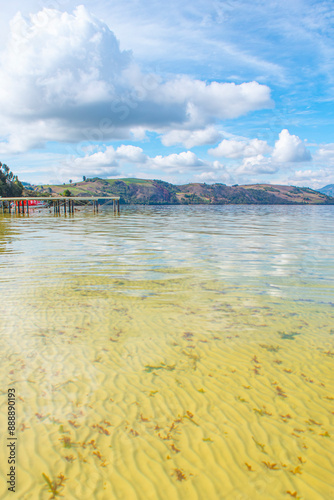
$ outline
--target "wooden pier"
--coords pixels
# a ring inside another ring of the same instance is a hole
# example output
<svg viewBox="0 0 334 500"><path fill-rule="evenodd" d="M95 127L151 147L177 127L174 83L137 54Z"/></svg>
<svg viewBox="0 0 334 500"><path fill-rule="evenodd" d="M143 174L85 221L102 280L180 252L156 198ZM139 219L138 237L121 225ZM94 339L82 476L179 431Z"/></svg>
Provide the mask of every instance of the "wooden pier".
<svg viewBox="0 0 334 500"><path fill-rule="evenodd" d="M29 205L29 201L49 202L49 207L53 207L54 214L59 214L62 212L65 214L73 214L75 205L83 205L88 203L86 202L92 203L93 209L94 212L98 213L99 209L99 200L108 203L113 202L113 212L119 214L120 212L120 206L119 197L91 197L77 196L66 197L64 196L51 197L14 197L4 198L0 197L0 202L1 204L0 209L4 214L7 210L8 213L29 214L29 209L39 208L43 208L38 205Z"/></svg>

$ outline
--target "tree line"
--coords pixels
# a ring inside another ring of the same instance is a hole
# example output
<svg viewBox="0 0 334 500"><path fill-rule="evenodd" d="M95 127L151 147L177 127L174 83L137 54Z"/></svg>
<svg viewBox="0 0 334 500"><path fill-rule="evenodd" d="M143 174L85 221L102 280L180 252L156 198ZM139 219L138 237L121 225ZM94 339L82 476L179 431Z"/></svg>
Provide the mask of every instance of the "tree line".
<svg viewBox="0 0 334 500"><path fill-rule="evenodd" d="M24 188L20 181L19 182L18 176L13 174L13 173L7 165L0 162L0 196L5 197L17 197L21 196Z"/></svg>

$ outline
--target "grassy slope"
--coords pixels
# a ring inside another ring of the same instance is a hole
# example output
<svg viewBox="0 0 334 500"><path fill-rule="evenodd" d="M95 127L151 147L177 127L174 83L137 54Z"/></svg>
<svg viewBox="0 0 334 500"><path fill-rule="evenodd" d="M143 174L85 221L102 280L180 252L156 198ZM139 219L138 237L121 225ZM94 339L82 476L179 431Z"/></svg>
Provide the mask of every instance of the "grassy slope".
<svg viewBox="0 0 334 500"><path fill-rule="evenodd" d="M287 186L261 184L230 187L222 184L216 184L210 185L195 183L179 186L156 180L134 179L103 179L95 178L85 181L63 185L47 185L35 187L36 192L55 195L61 194L65 189L69 189L74 196L106 196L115 195L120 196L122 203L159 204L334 204L334 199L312 189Z"/></svg>

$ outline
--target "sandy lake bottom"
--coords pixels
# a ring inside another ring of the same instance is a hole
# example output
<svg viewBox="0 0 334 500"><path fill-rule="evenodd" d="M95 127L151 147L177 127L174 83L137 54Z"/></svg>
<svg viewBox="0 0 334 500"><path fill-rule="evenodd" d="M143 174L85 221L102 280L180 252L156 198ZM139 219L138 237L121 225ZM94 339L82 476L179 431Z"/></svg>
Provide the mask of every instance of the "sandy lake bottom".
<svg viewBox="0 0 334 500"><path fill-rule="evenodd" d="M1 364L1 430L7 427L7 388L16 388L17 436L16 493L8 492L4 477L7 472L6 435L2 432L0 497L21 499L114 500L273 500L294 498L302 500L328 500L334 496L333 480L334 392L333 373L334 341L334 240L332 207L160 207L126 207L117 218L106 210L95 217L87 210L66 219L37 212L29 217L7 216L0 220Z"/></svg>

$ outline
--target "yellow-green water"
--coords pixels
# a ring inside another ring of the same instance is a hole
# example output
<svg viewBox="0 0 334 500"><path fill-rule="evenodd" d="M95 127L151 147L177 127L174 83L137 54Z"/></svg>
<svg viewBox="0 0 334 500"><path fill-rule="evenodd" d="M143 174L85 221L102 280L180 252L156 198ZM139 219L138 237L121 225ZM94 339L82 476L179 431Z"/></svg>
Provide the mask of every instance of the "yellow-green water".
<svg viewBox="0 0 334 500"><path fill-rule="evenodd" d="M198 207L124 207L119 218L105 208L98 216L85 209L67 218L36 210L28 217L6 215L0 219L1 365L1 498L52 499L46 479L60 483L55 498L111 500L115 499L258 500L299 498L305 500L332 499L333 493L334 392L333 388L334 324L334 207ZM7 388L17 389L17 492L8 492L4 477L7 472L6 435Z"/></svg>

